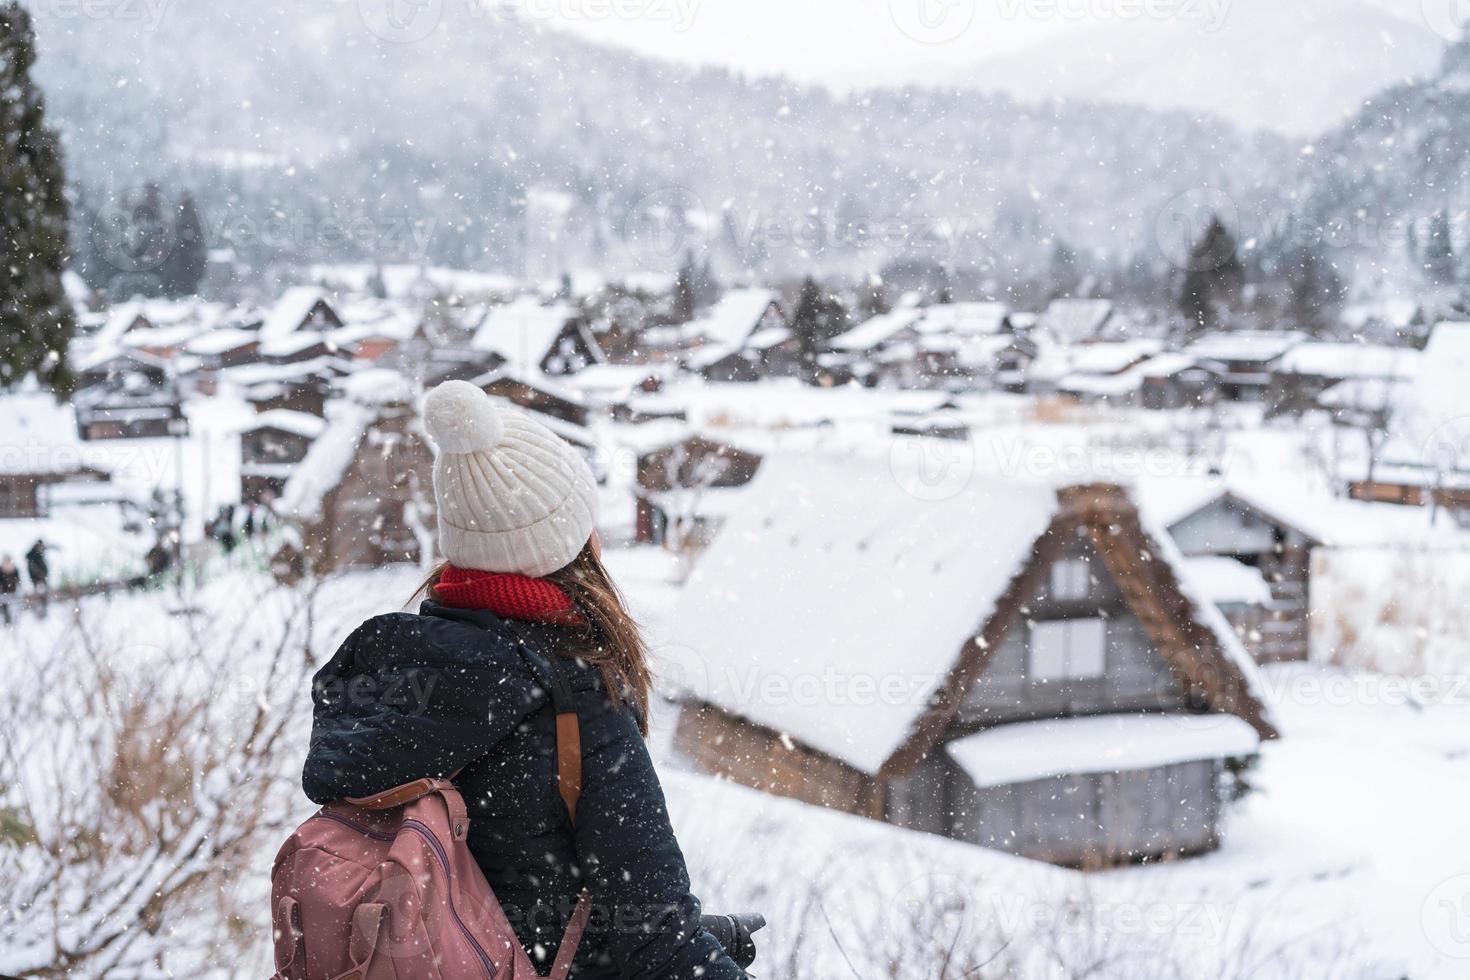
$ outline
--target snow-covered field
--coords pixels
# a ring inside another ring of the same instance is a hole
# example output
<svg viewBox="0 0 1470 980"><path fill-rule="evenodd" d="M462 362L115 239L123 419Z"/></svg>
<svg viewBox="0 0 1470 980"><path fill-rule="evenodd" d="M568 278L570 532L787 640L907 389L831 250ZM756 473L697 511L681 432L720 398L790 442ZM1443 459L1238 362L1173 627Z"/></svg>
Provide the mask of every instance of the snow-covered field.
<svg viewBox="0 0 1470 980"><path fill-rule="evenodd" d="M660 707L655 744L675 820L700 893L712 909L760 909L772 922L763 939L763 975L788 977L1102 976L1459 977L1466 970L1470 853L1464 842L1464 814L1470 811L1470 692L1442 692L1438 699L1383 678L1323 666L1268 671L1267 688L1285 737L1265 746L1253 793L1232 813L1223 850L1210 857L1087 876L762 795L686 771L667 748L676 708ZM75 839L97 815L128 813L128 789L153 787L158 773L119 772L108 765L122 744L109 736L94 744L88 733L116 733L130 705L172 705L179 694L208 695L208 729L186 729L196 741L168 746L168 713L144 718L141 747L189 777L164 788L181 821L208 819L206 801L260 790L267 821L217 863L230 871L221 882L200 881L163 908L157 937L140 930L126 955L79 960L75 976L261 976L269 971L265 892L270 854L291 824L311 811L294 784L305 747L308 672L360 618L404 605L419 570L401 566L324 582L306 614L301 598L246 570L220 575L193 598L191 615L162 593L86 600L75 614L57 608L0 635L0 669L7 679L0 808L10 832L27 819L40 842ZM38 889L60 905L59 941L81 948L140 908L106 903L134 869L191 868L196 860L127 836L155 826L167 842L187 830L162 817L152 823L107 831L90 857L58 862L12 834L0 848L0 874L18 897ZM647 551L612 553L610 561L654 635L674 596L665 555ZM49 916L12 898L0 923L0 973L22 974L47 961ZM261 717L285 723L270 773L251 773L232 742ZM189 770L196 749L230 773ZM48 893L43 878L60 865L68 881ZM100 697L88 685L104 674L112 681ZM228 943L211 939L221 927L237 933Z"/></svg>

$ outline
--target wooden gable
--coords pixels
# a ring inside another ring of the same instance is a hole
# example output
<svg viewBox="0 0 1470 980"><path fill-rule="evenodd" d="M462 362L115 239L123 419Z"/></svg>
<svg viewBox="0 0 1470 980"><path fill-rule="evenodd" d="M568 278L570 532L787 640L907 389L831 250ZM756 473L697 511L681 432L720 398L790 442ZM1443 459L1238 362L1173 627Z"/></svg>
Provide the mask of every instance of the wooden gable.
<svg viewBox="0 0 1470 980"><path fill-rule="evenodd" d="M1305 530L1227 492L1171 524L1169 531L1185 555L1252 554L1269 554L1290 547L1313 547L1321 543Z"/></svg>
<svg viewBox="0 0 1470 980"><path fill-rule="evenodd" d="M1044 595L1051 568L1075 541L1085 540L1098 560L1092 574L1107 577L1182 691L1187 705L1241 716L1266 739L1277 734L1239 666L1229 657L1215 633L1202 622L1168 562L1142 526L1136 509L1119 487L1104 485L1072 487L1061 492L1063 507L1044 534L1025 568L1013 579L974 639L957 654L956 664L912 729L909 737L881 768L882 777L901 777L932 752L954 724L968 696L1014 628L1025 622L1036 597Z"/></svg>

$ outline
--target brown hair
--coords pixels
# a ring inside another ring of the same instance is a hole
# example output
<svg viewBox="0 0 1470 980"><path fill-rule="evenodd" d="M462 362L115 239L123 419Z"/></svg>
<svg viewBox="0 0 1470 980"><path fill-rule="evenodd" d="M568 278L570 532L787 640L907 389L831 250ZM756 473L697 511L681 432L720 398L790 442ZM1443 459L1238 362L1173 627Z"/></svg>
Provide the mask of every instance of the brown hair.
<svg viewBox="0 0 1470 980"><path fill-rule="evenodd" d="M647 647L638 624L628 612L623 597L590 541L570 564L542 578L562 589L571 599L586 622L579 639L583 642L570 654L600 668L606 688L615 707L620 707L625 699L633 705L641 733L647 738L651 680ZM414 595L426 594L437 600L436 587L447 565L441 562L430 574Z"/></svg>

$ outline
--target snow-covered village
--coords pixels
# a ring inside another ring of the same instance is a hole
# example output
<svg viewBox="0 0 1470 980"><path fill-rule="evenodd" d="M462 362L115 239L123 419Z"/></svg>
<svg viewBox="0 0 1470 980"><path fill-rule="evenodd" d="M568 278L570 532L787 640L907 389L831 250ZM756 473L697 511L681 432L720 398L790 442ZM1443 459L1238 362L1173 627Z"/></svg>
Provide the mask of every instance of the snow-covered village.
<svg viewBox="0 0 1470 980"><path fill-rule="evenodd" d="M0 2L0 883L0 977L187 978L976 978L1460 978L1470 969L1470 222L1470 52L1452 3L1293 0L1142 4L857 4L836 51L833 13L755 2L512 5L314 0L295 8L201 0L184 6Z"/></svg>

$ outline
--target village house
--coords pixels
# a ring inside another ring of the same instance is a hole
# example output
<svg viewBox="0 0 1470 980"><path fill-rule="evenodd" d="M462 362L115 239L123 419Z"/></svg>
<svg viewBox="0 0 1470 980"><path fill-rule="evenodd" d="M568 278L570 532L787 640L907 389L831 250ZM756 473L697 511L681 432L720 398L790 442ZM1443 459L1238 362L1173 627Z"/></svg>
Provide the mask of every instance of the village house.
<svg viewBox="0 0 1470 980"><path fill-rule="evenodd" d="M677 749L703 770L758 789L1056 864L1092 868L1208 852L1219 845L1224 806L1244 789L1240 775L1275 728L1263 700L1255 666L1217 609L1194 596L1183 559L1166 533L1141 517L1128 492L1112 484L1060 487L974 475L957 494L926 497L924 477L887 460L770 456L693 575L665 633L686 698L675 737Z"/></svg>
<svg viewBox="0 0 1470 980"><path fill-rule="evenodd" d="M1065 346L1071 346L1100 339L1104 331L1112 320L1115 312L1113 303L1108 299L1076 298L1065 297L1054 299L1040 317L1037 328L1055 343Z"/></svg>
<svg viewBox="0 0 1470 980"><path fill-rule="evenodd" d="M506 365L492 370L470 381L491 396L503 399L523 409L556 419L576 427L585 427L589 420L590 411L582 395L576 390L540 373L523 375Z"/></svg>
<svg viewBox="0 0 1470 980"><path fill-rule="evenodd" d="M194 337L185 347L185 351L194 361L196 371L211 372L226 368L256 362L259 358L260 336L257 330L248 330L237 326L218 328Z"/></svg>
<svg viewBox="0 0 1470 980"><path fill-rule="evenodd" d="M262 342L277 341L297 332L319 334L339 329L344 325L344 321L330 300L326 291L318 286L297 286L287 289L265 315L258 331Z"/></svg>
<svg viewBox="0 0 1470 980"><path fill-rule="evenodd" d="M353 567L374 567L393 562L418 561L433 550L432 452L419 427L412 390L403 377L383 369L369 369L341 381L342 396L333 400L323 426L302 461L293 467L274 509L295 531L273 563L295 575L306 569L322 573Z"/></svg>
<svg viewBox="0 0 1470 980"><path fill-rule="evenodd" d="M1173 478L1141 482L1138 491L1148 514L1164 526L1186 559L1202 593L1222 609L1248 651L1259 664L1309 659L1312 551L1330 543L1329 516L1335 509L1329 500L1298 492L1291 495L1238 480Z"/></svg>
<svg viewBox="0 0 1470 980"><path fill-rule="evenodd" d="M1135 368L1140 376L1136 403L1141 407L1152 410L1165 410L1212 405L1218 398L1219 376L1210 367L1201 365L1190 355L1174 352L1164 352Z"/></svg>
<svg viewBox="0 0 1470 980"><path fill-rule="evenodd" d="M733 382L752 382L768 376L794 376L799 366L799 350L776 293L764 288L729 289L704 315L683 326L684 343L689 349L684 358L685 366L710 380Z"/></svg>
<svg viewBox="0 0 1470 980"><path fill-rule="evenodd" d="M353 365L339 358L326 355L309 361L281 364L249 364L221 371L219 377L239 388L244 399L252 404L257 412L282 409L322 416L339 380L352 373Z"/></svg>
<svg viewBox="0 0 1470 980"><path fill-rule="evenodd" d="M64 484L100 485L109 482L112 474L87 459L80 442L76 414L71 405L59 404L49 392L26 391L9 394L0 399L0 431L5 432L5 443L0 448L0 519L41 519L49 514L53 492Z"/></svg>
<svg viewBox="0 0 1470 980"><path fill-rule="evenodd" d="M147 353L129 350L97 356L79 365L75 390L72 397L80 437L87 440L119 438L156 438L188 435L189 424L183 409L179 386L168 361Z"/></svg>
<svg viewBox="0 0 1470 980"><path fill-rule="evenodd" d="M1297 345L1283 355L1273 366L1273 376L1266 398L1271 414L1297 416L1322 408L1321 395L1346 381L1393 383L1411 378L1417 373L1420 351L1409 348L1351 343L1333 343L1309 341Z"/></svg>
<svg viewBox="0 0 1470 980"><path fill-rule="evenodd" d="M606 358L585 318L572 306L560 303L543 306L535 297L525 296L506 304L490 307L474 331L470 346L477 350L494 352L508 369L522 376L545 374L556 376L573 374L591 364L604 362Z"/></svg>
<svg viewBox="0 0 1470 980"><path fill-rule="evenodd" d="M1093 341L1065 349L1068 371L1050 385L1057 392L1085 402L1103 402L1115 404L1131 404L1137 402L1144 377L1144 369L1162 350L1162 342L1154 340Z"/></svg>
<svg viewBox="0 0 1470 980"><path fill-rule="evenodd" d="M247 503L263 503L278 498L295 467L304 460L312 444L326 428L327 422L318 415L278 408L257 414L248 426L240 431L241 463L241 501Z"/></svg>
<svg viewBox="0 0 1470 980"><path fill-rule="evenodd" d="M753 479L762 461L761 454L709 435L689 432L686 426L650 423L624 434L624 446L636 454L634 539L640 543L670 546L676 550L694 553L708 546L718 531L726 510L724 491L745 486Z"/></svg>
<svg viewBox="0 0 1470 980"><path fill-rule="evenodd" d="M1301 334L1283 331L1234 331L1212 333L1190 345L1184 351L1200 365L1208 368L1218 377L1218 390L1221 397L1229 402L1264 403L1275 376L1276 367L1281 358L1305 339Z"/></svg>
<svg viewBox="0 0 1470 980"><path fill-rule="evenodd" d="M1436 516L1442 512L1462 523L1470 524L1470 360L1470 322L1445 321L1436 325L1411 377L1344 397L1336 410L1368 415L1359 421L1383 436L1383 444L1359 471L1347 474L1348 494L1355 499L1430 508ZM1342 385L1327 394L1338 395Z"/></svg>

